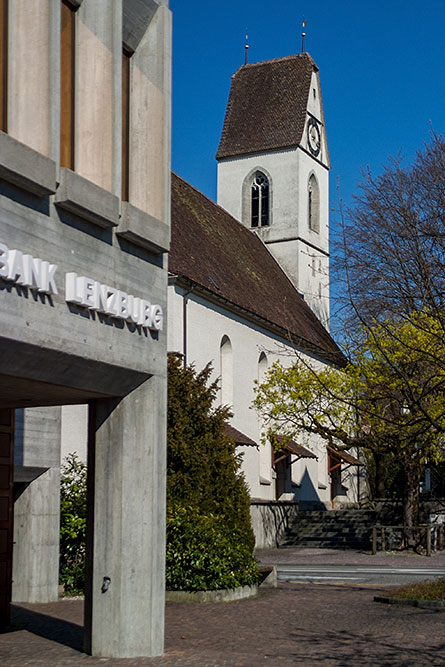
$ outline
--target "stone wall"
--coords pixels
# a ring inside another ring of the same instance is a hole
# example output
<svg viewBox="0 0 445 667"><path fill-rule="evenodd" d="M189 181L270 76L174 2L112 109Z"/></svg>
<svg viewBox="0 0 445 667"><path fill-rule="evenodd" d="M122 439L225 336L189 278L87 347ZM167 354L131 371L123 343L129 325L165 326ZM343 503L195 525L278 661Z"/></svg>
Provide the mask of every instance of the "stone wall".
<svg viewBox="0 0 445 667"><path fill-rule="evenodd" d="M277 546L280 539L286 532L298 512L298 502L294 501L265 501L253 499L250 507L252 526L255 536L255 544L256 548L268 548Z"/></svg>

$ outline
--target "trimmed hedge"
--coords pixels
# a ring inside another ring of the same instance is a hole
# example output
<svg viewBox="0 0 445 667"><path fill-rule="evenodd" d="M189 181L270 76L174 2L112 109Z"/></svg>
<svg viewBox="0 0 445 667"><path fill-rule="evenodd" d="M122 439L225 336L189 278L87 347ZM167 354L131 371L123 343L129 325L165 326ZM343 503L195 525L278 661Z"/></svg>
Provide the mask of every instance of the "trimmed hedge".
<svg viewBox="0 0 445 667"><path fill-rule="evenodd" d="M166 585L168 590L205 591L209 590L232 589L241 586L257 584L259 578L257 563L242 534L229 529L224 518L212 515L202 516L195 507L178 507L168 509L167 518Z"/></svg>

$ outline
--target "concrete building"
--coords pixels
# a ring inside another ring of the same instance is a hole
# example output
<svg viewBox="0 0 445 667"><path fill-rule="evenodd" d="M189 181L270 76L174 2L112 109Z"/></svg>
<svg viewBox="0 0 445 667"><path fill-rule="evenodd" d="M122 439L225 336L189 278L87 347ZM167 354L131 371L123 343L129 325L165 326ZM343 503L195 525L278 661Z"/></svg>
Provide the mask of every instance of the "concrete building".
<svg viewBox="0 0 445 667"><path fill-rule="evenodd" d="M0 0L0 349L0 617L7 622L11 597L17 601L48 601L57 598L59 480L61 427L61 406L88 404L88 442L89 498L85 648L95 656L125 657L158 655L163 651L164 601L166 340L164 317L167 294L167 272L164 253L169 249L170 183L171 18L167 0Z"/></svg>

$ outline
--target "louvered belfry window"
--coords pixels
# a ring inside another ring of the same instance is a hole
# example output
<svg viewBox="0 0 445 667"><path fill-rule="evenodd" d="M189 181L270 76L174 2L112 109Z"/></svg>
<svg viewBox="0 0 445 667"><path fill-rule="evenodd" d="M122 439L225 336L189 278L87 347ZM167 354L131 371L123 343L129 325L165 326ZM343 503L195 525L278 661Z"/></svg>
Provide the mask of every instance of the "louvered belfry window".
<svg viewBox="0 0 445 667"><path fill-rule="evenodd" d="M265 226L269 225L269 182L266 176L260 172L256 172L251 187L251 226L254 227Z"/></svg>

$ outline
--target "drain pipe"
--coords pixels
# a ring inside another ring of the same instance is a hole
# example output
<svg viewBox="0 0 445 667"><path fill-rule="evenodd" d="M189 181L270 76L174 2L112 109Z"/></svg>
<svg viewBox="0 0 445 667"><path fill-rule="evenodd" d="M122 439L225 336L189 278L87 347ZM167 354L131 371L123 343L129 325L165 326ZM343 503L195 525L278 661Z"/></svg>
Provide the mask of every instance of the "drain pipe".
<svg viewBox="0 0 445 667"><path fill-rule="evenodd" d="M187 362L187 303L188 299L187 298L193 291L193 285L188 290L184 292L183 297L183 365L185 369Z"/></svg>

